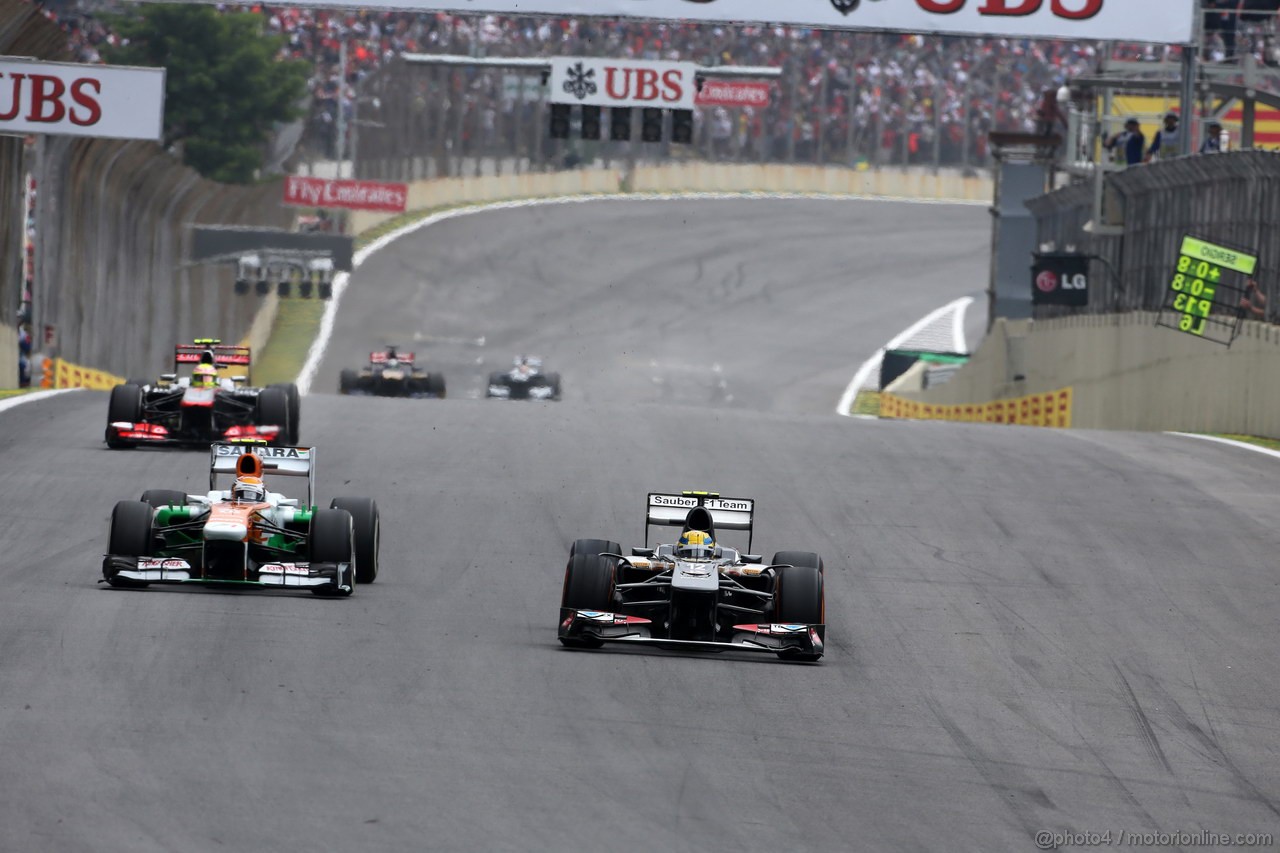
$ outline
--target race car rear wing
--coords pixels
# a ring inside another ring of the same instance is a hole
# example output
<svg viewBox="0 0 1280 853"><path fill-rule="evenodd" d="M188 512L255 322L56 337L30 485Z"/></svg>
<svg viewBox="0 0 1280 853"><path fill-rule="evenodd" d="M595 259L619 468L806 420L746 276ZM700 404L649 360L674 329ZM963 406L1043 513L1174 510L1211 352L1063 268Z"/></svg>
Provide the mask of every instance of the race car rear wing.
<svg viewBox="0 0 1280 853"><path fill-rule="evenodd" d="M250 453L260 458L263 474L308 478L307 507L313 506L315 494L315 459L316 449L312 447L294 447L268 446L260 442L244 441L225 443L219 442L211 445L210 490L218 489L217 480L219 475L237 475L240 457Z"/></svg>
<svg viewBox="0 0 1280 853"><path fill-rule="evenodd" d="M370 353L370 364L385 364L388 360L387 352L383 352L376 352ZM397 353L396 357L401 363L413 365L415 361L415 353L411 352L405 353Z"/></svg>
<svg viewBox="0 0 1280 853"><path fill-rule="evenodd" d="M650 526L685 526L690 510L700 507L708 512L712 525L718 530L742 530L748 533L748 552L750 551L753 537L754 499L724 498L717 492L685 491L679 494L661 493L649 493L646 506L645 547L648 547L649 531Z"/></svg>
<svg viewBox="0 0 1280 853"><path fill-rule="evenodd" d="M184 364L198 364L211 358L214 365L218 367L226 367L237 366L246 367L251 364L251 348L247 346L225 345L218 343L204 343L198 342L191 344L176 344L175 349L175 373L178 366Z"/></svg>

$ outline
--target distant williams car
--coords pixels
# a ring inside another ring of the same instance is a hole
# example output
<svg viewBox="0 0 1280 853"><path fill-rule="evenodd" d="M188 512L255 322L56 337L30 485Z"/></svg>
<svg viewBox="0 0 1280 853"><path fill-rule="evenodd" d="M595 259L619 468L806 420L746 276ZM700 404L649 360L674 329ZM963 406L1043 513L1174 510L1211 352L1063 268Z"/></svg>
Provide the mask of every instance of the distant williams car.
<svg viewBox="0 0 1280 853"><path fill-rule="evenodd" d="M628 557L616 541L580 538L571 547L563 584L558 637L567 647L594 648L606 643L632 643L698 651L735 650L773 653L790 661L817 661L825 652L824 560L815 552L778 551L767 565L759 555L744 554L719 544L717 530L747 531L750 551L754 516L754 500L725 498L710 492L686 492L679 494L649 493L646 510L646 548L632 548ZM648 548L648 530L651 525L681 527L678 542Z"/></svg>
<svg viewBox="0 0 1280 853"><path fill-rule="evenodd" d="M174 372L161 375L156 383L135 379L111 389L105 440L110 449L160 444L206 448L215 441L258 437L274 444L296 444L300 433L300 402L297 387L291 383L259 388L246 385L252 356L249 347L224 345L216 339L197 339L194 343L175 345ZM224 374L229 370L240 371L231 377Z"/></svg>
<svg viewBox="0 0 1280 853"><path fill-rule="evenodd" d="M341 394L383 396L444 398L446 394L445 378L441 373L422 370L416 366L416 355L411 352L400 352L392 345L383 350L370 353L368 365L359 371L347 369L341 370L339 388Z"/></svg>
<svg viewBox="0 0 1280 853"><path fill-rule="evenodd" d="M108 550L102 569L104 581L116 587L143 587L153 584L199 584L238 585L253 588L309 590L319 595L350 596L356 583L370 583L377 577L380 525L377 504L369 498L334 498L327 510L314 506L315 448L252 446L218 443L211 446L210 492L192 496L176 490L148 489L138 501L120 501L112 513ZM307 493L305 502L267 490L264 475L306 477ZM218 489L218 476L234 476L230 489Z"/></svg>
<svg viewBox="0 0 1280 853"><path fill-rule="evenodd" d="M561 379L558 373L544 371L542 359L536 356L520 355L515 358L513 366L508 372L491 372L486 392L486 398L506 399L559 400L561 396Z"/></svg>

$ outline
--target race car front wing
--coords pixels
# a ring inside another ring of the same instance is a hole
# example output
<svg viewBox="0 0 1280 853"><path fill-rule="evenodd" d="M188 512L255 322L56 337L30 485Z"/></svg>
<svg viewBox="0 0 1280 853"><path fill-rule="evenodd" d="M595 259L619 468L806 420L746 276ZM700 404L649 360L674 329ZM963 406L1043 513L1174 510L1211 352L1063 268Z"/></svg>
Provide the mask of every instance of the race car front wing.
<svg viewBox="0 0 1280 853"><path fill-rule="evenodd" d="M245 579L206 578L186 560L171 558L130 557L106 554L103 565L103 581L114 586L135 586L143 584L186 584L237 585L269 589L332 589L347 592L351 589L343 580L351 578L350 563L331 563L285 562L264 564L248 572Z"/></svg>
<svg viewBox="0 0 1280 853"><path fill-rule="evenodd" d="M703 641L671 639L653 636L651 619L600 611L561 608L558 636L562 642L592 646L608 643L630 643L677 649L717 651L728 650L788 655L821 656L825 650L825 624L734 624L731 641Z"/></svg>

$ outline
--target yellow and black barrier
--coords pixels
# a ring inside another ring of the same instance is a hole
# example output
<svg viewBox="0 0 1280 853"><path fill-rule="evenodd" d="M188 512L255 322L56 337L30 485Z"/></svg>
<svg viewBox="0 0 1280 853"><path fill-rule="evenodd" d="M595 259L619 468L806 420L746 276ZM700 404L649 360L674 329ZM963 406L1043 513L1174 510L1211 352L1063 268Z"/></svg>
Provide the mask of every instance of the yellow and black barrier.
<svg viewBox="0 0 1280 853"><path fill-rule="evenodd" d="M95 390L108 390L117 385L124 384L125 379L103 371L74 364L63 359L45 357L42 362L42 376L40 387L48 389L83 388Z"/></svg>
<svg viewBox="0 0 1280 853"><path fill-rule="evenodd" d="M880 416L884 418L938 420L978 423L993 423L1064 428L1071 428L1072 421L1073 389L1069 387L1055 391L983 403L948 405L921 402L886 393L880 396Z"/></svg>

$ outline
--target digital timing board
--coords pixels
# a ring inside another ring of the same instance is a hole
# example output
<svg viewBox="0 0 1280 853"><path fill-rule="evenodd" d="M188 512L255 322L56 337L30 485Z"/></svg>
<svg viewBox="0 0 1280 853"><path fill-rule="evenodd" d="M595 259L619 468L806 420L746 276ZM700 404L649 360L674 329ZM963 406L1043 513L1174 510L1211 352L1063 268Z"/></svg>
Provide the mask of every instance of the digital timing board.
<svg viewBox="0 0 1280 853"><path fill-rule="evenodd" d="M1183 240L1157 324L1229 346L1237 335L1243 314L1241 301L1247 291L1238 277L1253 277L1258 265L1258 256L1186 235Z"/></svg>

